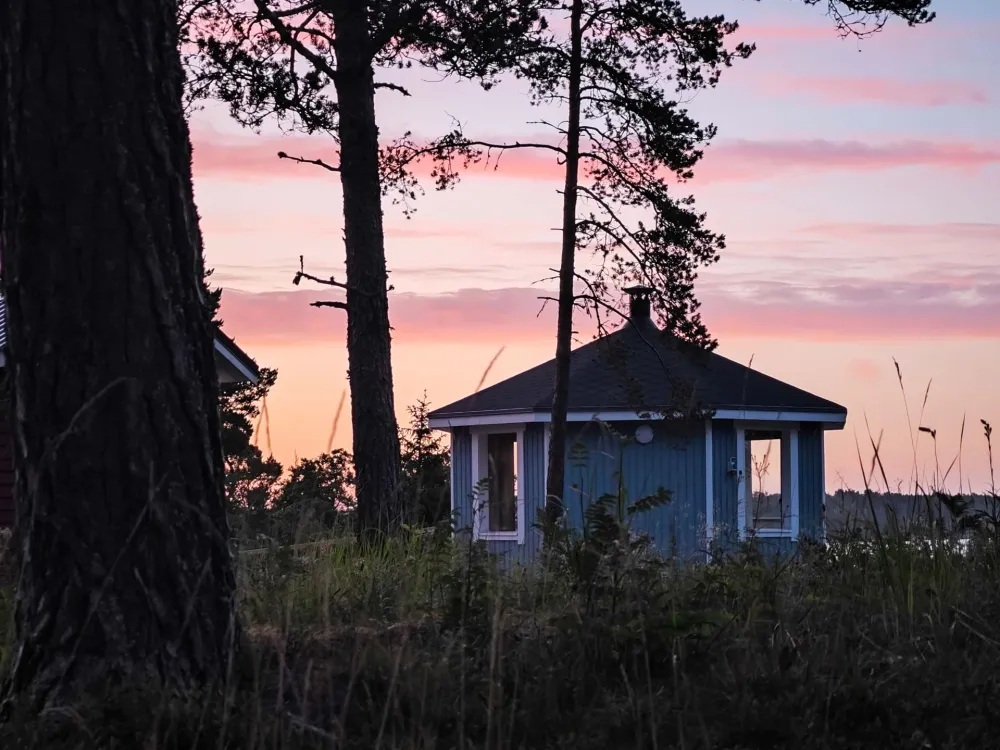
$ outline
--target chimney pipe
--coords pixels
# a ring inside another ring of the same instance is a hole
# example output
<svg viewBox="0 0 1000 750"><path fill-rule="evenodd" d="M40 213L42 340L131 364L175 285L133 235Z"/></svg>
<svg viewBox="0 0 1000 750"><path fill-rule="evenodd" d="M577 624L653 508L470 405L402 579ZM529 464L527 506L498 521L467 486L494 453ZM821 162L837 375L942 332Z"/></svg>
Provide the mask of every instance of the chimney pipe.
<svg viewBox="0 0 1000 750"><path fill-rule="evenodd" d="M629 319L636 324L640 324L651 320L651 307L650 296L655 290L649 287L641 286L634 286L623 289L624 293L628 295L630 299L629 304Z"/></svg>

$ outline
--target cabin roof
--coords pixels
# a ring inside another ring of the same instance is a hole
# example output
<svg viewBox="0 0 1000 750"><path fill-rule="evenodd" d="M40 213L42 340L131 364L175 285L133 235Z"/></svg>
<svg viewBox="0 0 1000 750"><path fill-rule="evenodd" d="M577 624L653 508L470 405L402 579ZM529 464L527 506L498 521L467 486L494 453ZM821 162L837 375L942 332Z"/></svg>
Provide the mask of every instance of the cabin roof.
<svg viewBox="0 0 1000 750"><path fill-rule="evenodd" d="M571 353L569 411L578 413L617 412L679 412L732 410L806 413L831 416L835 422L846 418L847 408L714 353L707 351L659 330L649 318L629 321L620 329L576 349ZM432 412L429 417L440 424L454 418L500 416L505 414L542 413L551 411L556 363L553 359Z"/></svg>

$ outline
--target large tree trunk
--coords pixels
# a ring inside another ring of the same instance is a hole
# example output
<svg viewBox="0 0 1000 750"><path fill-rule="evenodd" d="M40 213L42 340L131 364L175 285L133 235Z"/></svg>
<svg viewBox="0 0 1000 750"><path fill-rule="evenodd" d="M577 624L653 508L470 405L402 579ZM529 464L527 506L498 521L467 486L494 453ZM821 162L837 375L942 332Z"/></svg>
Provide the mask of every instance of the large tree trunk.
<svg viewBox="0 0 1000 750"><path fill-rule="evenodd" d="M549 531L562 515L567 434L567 417L570 380L570 363L572 340L572 323L574 307L575 256L577 221L576 217L580 143L582 56L582 17L584 0L574 0L571 12L571 41L568 92L569 107L567 130L561 260L559 276L559 286L554 396L551 417L548 472L546 487L546 525Z"/></svg>
<svg viewBox="0 0 1000 750"><path fill-rule="evenodd" d="M0 13L0 123L0 247L9 314L9 361L13 366L13 419L20 574L16 603L16 645L4 686L5 697L37 705L66 702L88 689L134 679L165 683L169 687L198 687L225 678L236 638L234 579L224 504L222 458L212 335L201 283L203 265L192 188L189 138L181 107L182 78L177 41L176 0L129 0L94 4L77 0L6 0Z"/></svg>
<svg viewBox="0 0 1000 750"><path fill-rule="evenodd" d="M403 521L398 484L399 462L399 442L394 403L380 178L378 132L375 114L375 90L366 2L344 2L334 7L338 72L335 81L339 107L340 169L343 193L346 257L349 376L351 391L352 423L357 505L357 533L363 544L395 531Z"/></svg>

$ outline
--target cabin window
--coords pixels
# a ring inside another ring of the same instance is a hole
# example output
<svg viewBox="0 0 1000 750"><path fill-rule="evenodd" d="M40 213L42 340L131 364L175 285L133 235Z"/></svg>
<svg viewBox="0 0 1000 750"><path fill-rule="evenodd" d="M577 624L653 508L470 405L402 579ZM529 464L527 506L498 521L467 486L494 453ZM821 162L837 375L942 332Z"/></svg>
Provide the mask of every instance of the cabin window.
<svg viewBox="0 0 1000 750"><path fill-rule="evenodd" d="M517 478L516 455L517 433L500 433L487 435L488 477L488 532L516 532L516 490Z"/></svg>
<svg viewBox="0 0 1000 750"><path fill-rule="evenodd" d="M741 435L739 450L742 450L740 503L741 527L748 533L760 536L784 536L797 537L799 511L797 429L785 428L747 427L738 431Z"/></svg>
<svg viewBox="0 0 1000 750"><path fill-rule="evenodd" d="M523 460L523 429L518 426L498 426L479 430L473 434L474 448L473 453L476 488L474 507L476 518L473 525L478 538L523 541L523 492L518 478Z"/></svg>

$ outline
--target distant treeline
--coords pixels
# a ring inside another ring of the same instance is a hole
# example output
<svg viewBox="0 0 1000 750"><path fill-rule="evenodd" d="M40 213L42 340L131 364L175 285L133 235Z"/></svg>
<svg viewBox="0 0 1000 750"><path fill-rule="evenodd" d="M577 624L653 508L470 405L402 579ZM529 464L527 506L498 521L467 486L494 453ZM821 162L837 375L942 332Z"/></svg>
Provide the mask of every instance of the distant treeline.
<svg viewBox="0 0 1000 750"><path fill-rule="evenodd" d="M870 502L864 492L849 490L826 495L826 517L828 531L835 531L859 524L871 524L873 513L882 528L893 519L904 524L925 521L929 515L935 519L943 519L946 525L960 516L973 517L983 514L993 517L1000 516L1000 497L986 494L966 495L959 497L944 495L918 495L902 493L872 493Z"/></svg>

